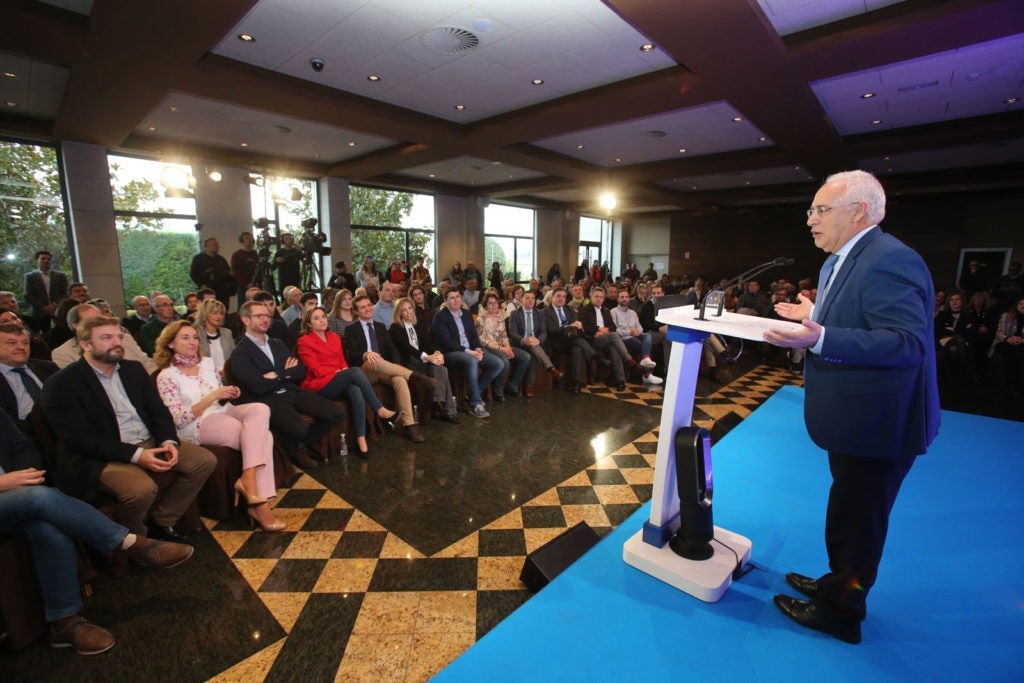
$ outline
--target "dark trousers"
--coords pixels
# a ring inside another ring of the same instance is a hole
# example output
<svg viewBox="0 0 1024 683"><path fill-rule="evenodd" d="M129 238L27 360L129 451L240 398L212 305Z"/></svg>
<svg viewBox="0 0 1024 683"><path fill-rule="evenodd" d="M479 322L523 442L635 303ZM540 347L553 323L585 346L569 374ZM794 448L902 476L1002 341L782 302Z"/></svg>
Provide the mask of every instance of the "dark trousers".
<svg viewBox="0 0 1024 683"><path fill-rule="evenodd" d="M274 394L261 399L270 409L270 428L280 434L285 442L281 446L289 451L300 443L311 446L320 442L333 426L343 421L345 416L343 409L332 401L307 390L299 389L278 394ZM313 425L307 425L300 415L306 415L314 419Z"/></svg>
<svg viewBox="0 0 1024 683"><path fill-rule="evenodd" d="M888 528L889 516L902 483L917 458L876 458L829 453L829 463L833 479L827 508L825 533L830 572L818 580L819 593L817 597L840 616L863 620L866 615L866 597L876 579Z"/></svg>

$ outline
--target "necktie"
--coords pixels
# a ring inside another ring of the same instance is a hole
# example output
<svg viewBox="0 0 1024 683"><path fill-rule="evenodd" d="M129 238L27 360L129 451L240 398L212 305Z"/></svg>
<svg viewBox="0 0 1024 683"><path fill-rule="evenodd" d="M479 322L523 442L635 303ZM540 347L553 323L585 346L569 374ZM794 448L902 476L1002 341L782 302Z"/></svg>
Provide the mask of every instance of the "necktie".
<svg viewBox="0 0 1024 683"><path fill-rule="evenodd" d="M567 320L565 316L561 307L558 307L557 310L560 321L560 323L563 327L566 324Z"/></svg>
<svg viewBox="0 0 1024 683"><path fill-rule="evenodd" d="M525 311L526 323L526 337L533 337L532 311Z"/></svg>
<svg viewBox="0 0 1024 683"><path fill-rule="evenodd" d="M831 282L831 277L836 263L839 257L835 254L831 254L824 263L819 274L818 290L815 308L815 319L818 319L824 303L826 294Z"/></svg>
<svg viewBox="0 0 1024 683"><path fill-rule="evenodd" d="M407 327L411 344L414 348L418 349L418 340L417 335L415 329L411 325Z"/></svg>
<svg viewBox="0 0 1024 683"><path fill-rule="evenodd" d="M37 401L41 392L41 389L34 379L29 375L25 367L18 367L11 370L19 375L22 383L33 402Z"/></svg>
<svg viewBox="0 0 1024 683"><path fill-rule="evenodd" d="M365 323L371 346L371 350L376 353L379 353L379 346L377 338L375 332L374 326L372 322Z"/></svg>

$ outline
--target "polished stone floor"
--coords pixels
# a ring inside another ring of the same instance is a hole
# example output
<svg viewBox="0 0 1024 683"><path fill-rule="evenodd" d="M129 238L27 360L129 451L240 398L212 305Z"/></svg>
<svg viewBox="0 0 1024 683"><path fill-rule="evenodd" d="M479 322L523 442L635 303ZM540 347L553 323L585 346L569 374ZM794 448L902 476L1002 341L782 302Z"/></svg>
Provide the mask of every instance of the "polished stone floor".
<svg viewBox="0 0 1024 683"><path fill-rule="evenodd" d="M493 406L488 421L465 416L460 426L435 422L424 429L427 442L413 445L393 434L372 445L369 463L350 456L297 476L276 499L276 514L289 525L283 534L252 533L241 517L221 522L207 521L208 531L197 534L197 556L183 567L165 572L143 570L121 580L98 579L85 614L115 632L119 645L104 655L88 659L38 643L16 653L0 648L0 680L150 681L427 681L531 596L519 579L525 556L581 520L604 536L650 498L662 392L631 382L624 392L593 385L579 398L557 391ZM744 418L783 384L800 384L800 375L742 360L727 370L735 379L724 386L700 380L693 422L705 427Z"/></svg>

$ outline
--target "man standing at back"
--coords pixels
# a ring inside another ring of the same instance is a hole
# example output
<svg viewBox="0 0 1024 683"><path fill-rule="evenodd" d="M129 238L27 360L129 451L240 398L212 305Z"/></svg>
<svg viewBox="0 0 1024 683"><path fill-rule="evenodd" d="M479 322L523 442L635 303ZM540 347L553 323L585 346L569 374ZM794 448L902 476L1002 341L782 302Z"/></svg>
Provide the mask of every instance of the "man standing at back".
<svg viewBox="0 0 1024 683"><path fill-rule="evenodd" d="M832 478L825 524L829 572L816 579L790 572L785 580L809 601L776 594L774 603L793 621L850 643L860 642L868 592L874 584L887 533L889 515L904 478L936 436L940 422L933 331L933 286L929 271L918 254L877 226L885 214L885 193L880 183L869 172L853 171L830 176L815 196L807 220L815 244L830 255L821 271L816 304L801 293L798 303L779 302L774 309L783 317L802 322L802 328L795 331L769 330L764 339L781 347L808 349L805 362L805 422L813 442L827 451Z"/></svg>
<svg viewBox="0 0 1024 683"><path fill-rule="evenodd" d="M37 269L25 274L24 285L24 297L31 307L31 315L35 328L40 332L44 332L49 329L60 302L69 297L69 281L67 275L61 272L51 270L52 256L49 251L39 251L33 256Z"/></svg>

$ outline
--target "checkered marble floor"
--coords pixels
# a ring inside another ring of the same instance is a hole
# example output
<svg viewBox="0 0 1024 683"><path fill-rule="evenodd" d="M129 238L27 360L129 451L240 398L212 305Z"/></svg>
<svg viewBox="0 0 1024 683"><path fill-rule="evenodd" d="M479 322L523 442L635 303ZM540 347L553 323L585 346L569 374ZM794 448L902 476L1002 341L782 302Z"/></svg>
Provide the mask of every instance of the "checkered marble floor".
<svg viewBox="0 0 1024 683"><path fill-rule="evenodd" d="M654 429L500 518L428 558L311 477L300 472L287 488L279 490L274 512L289 525L285 533L254 533L236 520L206 521L207 529L288 635L212 679L217 681L306 680L369 681L427 681L531 596L518 578L526 556L581 520L605 536L651 497L658 429ZM761 365L695 402L694 423L707 428L730 411L743 418L784 384L801 384L802 377L786 370ZM585 389L586 393L661 409L662 388L630 383L625 391L596 386Z"/></svg>

